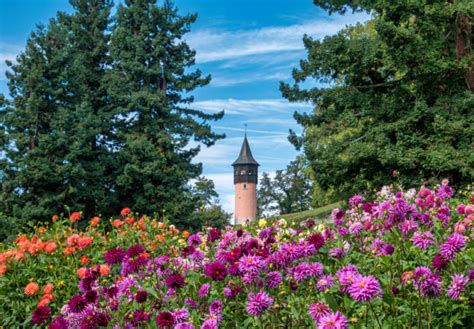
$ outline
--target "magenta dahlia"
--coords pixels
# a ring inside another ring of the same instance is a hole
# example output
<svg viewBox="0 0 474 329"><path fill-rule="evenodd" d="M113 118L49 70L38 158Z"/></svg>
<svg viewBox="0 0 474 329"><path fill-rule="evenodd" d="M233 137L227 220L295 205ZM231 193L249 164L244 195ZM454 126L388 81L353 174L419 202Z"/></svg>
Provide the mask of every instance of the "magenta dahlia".
<svg viewBox="0 0 474 329"><path fill-rule="evenodd" d="M68 329L69 323L62 315L59 315L49 324L48 329Z"/></svg>
<svg viewBox="0 0 474 329"><path fill-rule="evenodd" d="M49 306L45 305L41 306L39 306L33 311L32 316L32 320L36 325L40 325L50 318L51 314L51 310L50 310Z"/></svg>
<svg viewBox="0 0 474 329"><path fill-rule="evenodd" d="M262 291L259 292L255 294L249 293L248 296L248 300L246 303L246 309L249 314L253 316L259 316L265 312L268 308L270 308L273 303L273 298L271 297L266 293Z"/></svg>
<svg viewBox="0 0 474 329"><path fill-rule="evenodd" d="M309 314L312 320L317 321L323 317L324 316L330 313L331 310L328 305L327 305L323 303L314 303L309 306L308 311Z"/></svg>
<svg viewBox="0 0 474 329"><path fill-rule="evenodd" d="M165 282L166 286L170 288L177 289L182 288L185 284L185 280L183 276L182 276L178 273L174 273L166 278Z"/></svg>
<svg viewBox="0 0 474 329"><path fill-rule="evenodd" d="M325 241L322 235L317 233L314 233L307 237L306 241L314 246L316 250L320 249L324 245Z"/></svg>
<svg viewBox="0 0 474 329"><path fill-rule="evenodd" d="M383 292L377 279L374 276L371 275L367 276L362 276L356 277L349 287L348 291L351 297L352 298L357 301L364 302L369 301L381 296Z"/></svg>
<svg viewBox="0 0 474 329"><path fill-rule="evenodd" d="M166 329L174 327L173 326L175 321L173 316L172 313L168 312L160 312L157 316L155 321L156 321L157 326L160 328L166 328Z"/></svg>
<svg viewBox="0 0 474 329"><path fill-rule="evenodd" d="M444 271L442 270L446 269L449 263L450 262L446 259L440 254L436 254L434 257L431 265L438 273Z"/></svg>
<svg viewBox="0 0 474 329"><path fill-rule="evenodd" d="M105 253L104 258L105 263L111 265L116 264L122 262L123 259L125 255L125 251L123 249L119 248L115 248L109 250Z"/></svg>
<svg viewBox="0 0 474 329"><path fill-rule="evenodd" d="M128 248L127 252L127 256L132 257L133 257L137 256L141 254L145 251L143 247L141 245L137 244L137 245L132 246Z"/></svg>
<svg viewBox="0 0 474 329"><path fill-rule="evenodd" d="M209 277L216 281L222 281L227 275L227 270L225 266L225 265L220 262L216 261L209 264L205 266L204 271L205 275Z"/></svg>
<svg viewBox="0 0 474 329"><path fill-rule="evenodd" d="M84 297L80 295L74 295L70 300L68 304L69 308L70 311L74 313L78 313L84 310L85 307L87 303Z"/></svg>
<svg viewBox="0 0 474 329"><path fill-rule="evenodd" d="M318 328L321 329L347 329L348 325L347 320L344 315L343 315L337 311L334 313L330 313L325 315L319 319L318 324Z"/></svg>

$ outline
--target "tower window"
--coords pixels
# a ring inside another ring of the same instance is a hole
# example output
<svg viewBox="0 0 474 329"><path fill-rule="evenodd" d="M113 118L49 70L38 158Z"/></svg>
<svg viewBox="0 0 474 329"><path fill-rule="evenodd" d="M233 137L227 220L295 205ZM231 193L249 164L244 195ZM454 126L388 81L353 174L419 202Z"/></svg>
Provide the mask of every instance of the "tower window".
<svg viewBox="0 0 474 329"><path fill-rule="evenodd" d="M244 189L247 189L247 185L245 183L244 185Z"/></svg>
<svg viewBox="0 0 474 329"><path fill-rule="evenodd" d="M250 169L248 172L249 177L251 174L252 176L252 171Z"/></svg>
<svg viewBox="0 0 474 329"><path fill-rule="evenodd" d="M241 170L240 175L245 175L246 173L246 171L245 170Z"/></svg>

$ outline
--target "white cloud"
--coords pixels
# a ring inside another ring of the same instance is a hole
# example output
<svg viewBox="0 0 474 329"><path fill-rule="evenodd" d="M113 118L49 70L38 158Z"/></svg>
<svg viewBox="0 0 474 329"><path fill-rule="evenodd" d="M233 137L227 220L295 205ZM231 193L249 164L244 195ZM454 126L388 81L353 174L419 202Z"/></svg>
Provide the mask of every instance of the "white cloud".
<svg viewBox="0 0 474 329"><path fill-rule="evenodd" d="M303 50L302 35L307 34L313 37L318 38L335 33L347 25L366 20L368 16L364 14L354 14L356 15L341 16L335 15L327 19L320 19L307 21L303 23L287 26L267 27L250 30L222 31L214 29L206 29L193 32L186 38L191 46L197 50L197 62L202 63L234 59L240 57L288 51L289 52Z"/></svg>
<svg viewBox="0 0 474 329"><path fill-rule="evenodd" d="M7 66L5 62L7 60L11 61L11 62L15 63L16 57L21 51L24 48L17 45L4 43L0 42L0 80L6 80L5 73L8 67Z"/></svg>
<svg viewBox="0 0 474 329"><path fill-rule="evenodd" d="M290 113L296 110L308 110L312 108L311 104L303 103L291 103L283 99L260 99L246 100L229 98L227 99L214 99L194 102L193 107L197 109L214 113L224 110L227 115L239 115L261 113L260 111L268 112L271 111L285 113Z"/></svg>
<svg viewBox="0 0 474 329"><path fill-rule="evenodd" d="M223 87L254 82L258 81L285 80L291 78L291 69L287 69L287 73L281 72L270 74L259 73L255 74L241 74L237 75L235 74L224 76L218 74L212 78L211 82L211 86L216 87Z"/></svg>

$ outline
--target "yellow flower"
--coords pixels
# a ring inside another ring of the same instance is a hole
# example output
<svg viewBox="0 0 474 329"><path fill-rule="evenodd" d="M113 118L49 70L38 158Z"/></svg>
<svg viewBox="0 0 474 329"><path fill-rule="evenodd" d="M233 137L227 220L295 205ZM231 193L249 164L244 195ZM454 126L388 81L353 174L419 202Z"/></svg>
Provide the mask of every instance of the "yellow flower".
<svg viewBox="0 0 474 329"><path fill-rule="evenodd" d="M325 229L324 223L323 225L322 223L318 225L316 229L318 231L322 233L326 230Z"/></svg>
<svg viewBox="0 0 474 329"><path fill-rule="evenodd" d="M287 226L287 224L286 220L282 218L282 219L279 220L280 224L280 226L285 227Z"/></svg>
<svg viewBox="0 0 474 329"><path fill-rule="evenodd" d="M260 228L265 228L267 224L266 220L263 218L259 220L258 224Z"/></svg>

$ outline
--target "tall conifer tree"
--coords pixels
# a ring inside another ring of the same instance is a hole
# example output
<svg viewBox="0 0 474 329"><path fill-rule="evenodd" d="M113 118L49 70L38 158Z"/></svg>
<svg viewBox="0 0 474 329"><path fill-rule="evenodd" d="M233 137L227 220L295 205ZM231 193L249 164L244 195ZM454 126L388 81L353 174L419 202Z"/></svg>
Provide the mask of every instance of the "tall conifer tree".
<svg viewBox="0 0 474 329"><path fill-rule="evenodd" d="M120 152L119 169L117 176L117 190L121 204L126 205L147 213L167 213L179 223L184 223L192 208L186 196L189 192L187 184L190 179L198 177L201 172L201 165L190 163L199 151L198 142L210 147L217 139L224 137L212 132L208 121L220 119L224 113L210 115L188 107L194 98L187 93L210 82L210 76L202 77L199 70L193 71L189 68L194 64L195 53L182 39L196 19L196 15L181 16L170 0L158 5L155 0L126 0L124 5L119 6L111 40L111 54L113 58L113 67L109 82L109 90L112 103L121 113L114 118Z"/></svg>
<svg viewBox="0 0 474 329"><path fill-rule="evenodd" d="M66 34L58 20L51 20L47 27L40 26L29 37L25 50L17 58L17 64L7 62L11 70L6 74L9 81L10 99L5 100L0 111L0 124L2 131L2 137L0 145L2 181L0 199L3 213L25 219L38 219L55 212L62 210L62 205L66 183L63 178L62 170L63 162L63 146L57 138L59 133L55 126L54 117L70 100L63 82L63 70L68 61L62 50L67 47Z"/></svg>

